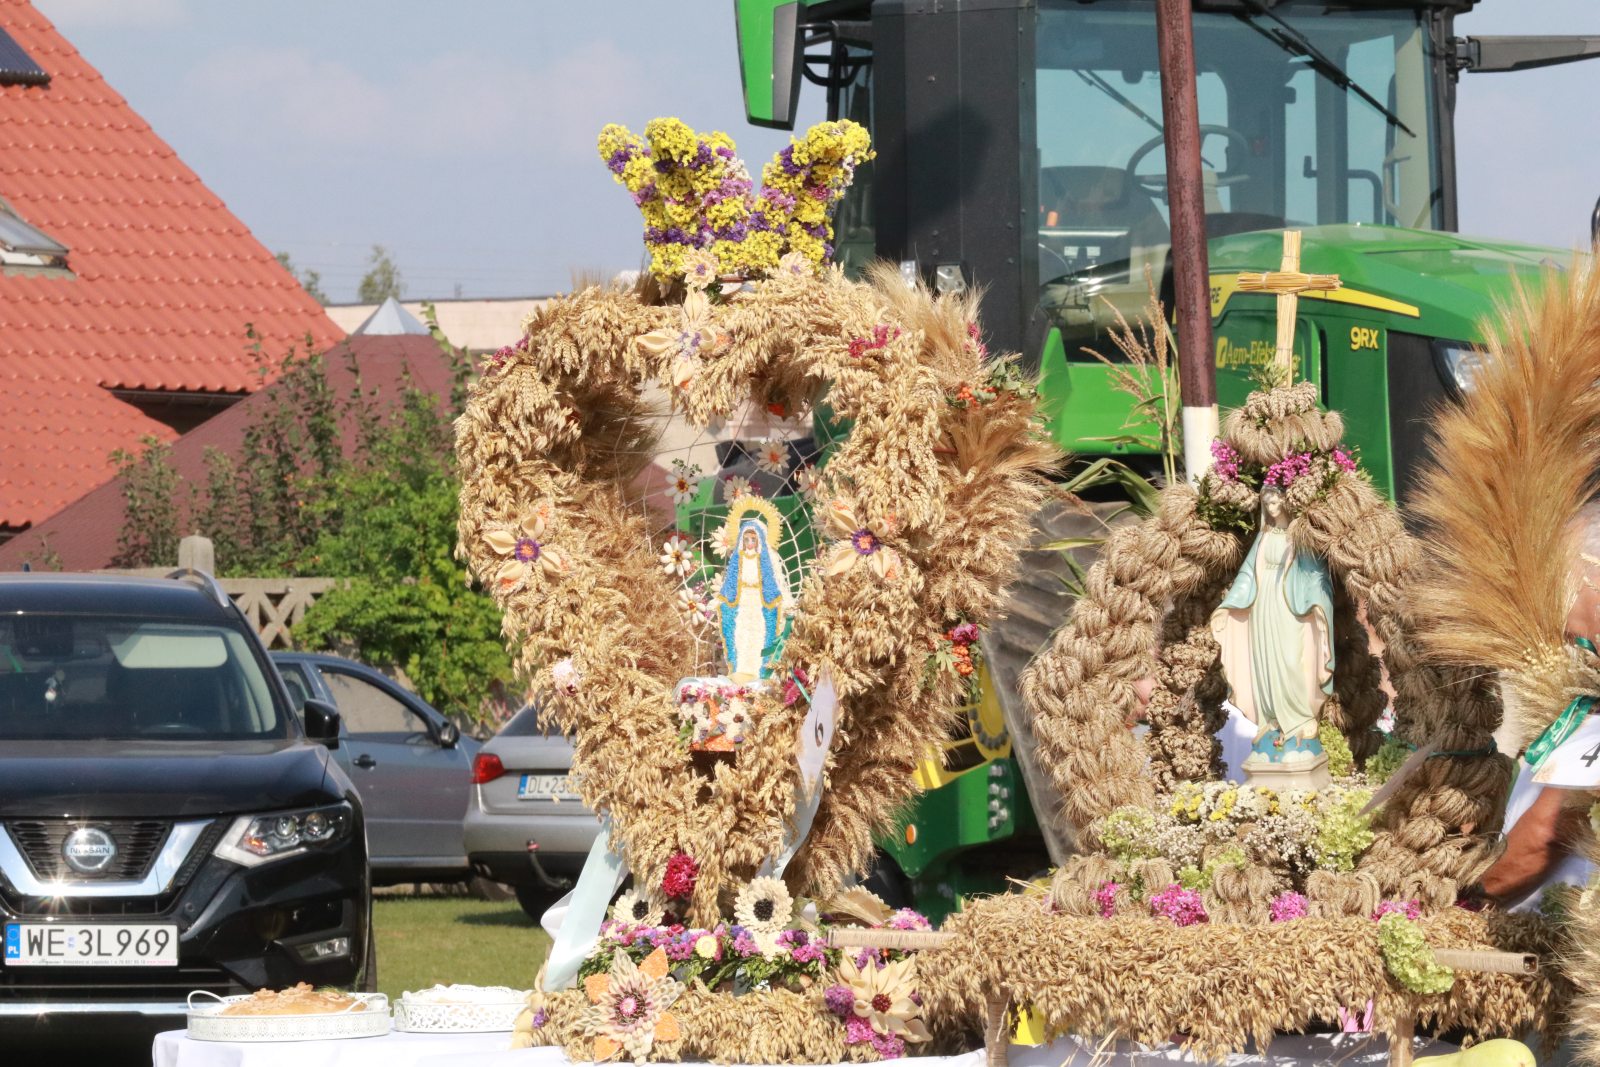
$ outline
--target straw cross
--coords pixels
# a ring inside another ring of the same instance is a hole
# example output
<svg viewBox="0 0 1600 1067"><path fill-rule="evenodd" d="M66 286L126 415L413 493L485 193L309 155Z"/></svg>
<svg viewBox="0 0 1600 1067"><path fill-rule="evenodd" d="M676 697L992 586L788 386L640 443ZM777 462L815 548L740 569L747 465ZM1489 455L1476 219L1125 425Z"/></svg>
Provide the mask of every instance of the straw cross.
<svg viewBox="0 0 1600 1067"><path fill-rule="evenodd" d="M1297 315L1298 293L1310 291L1333 291L1341 287L1339 276L1330 274L1308 274L1300 272L1301 231L1287 229L1283 235L1284 252L1280 270L1273 272L1240 274L1237 280L1238 290L1244 292L1269 292L1277 295L1276 344L1274 362L1281 370L1292 374L1294 329Z"/></svg>

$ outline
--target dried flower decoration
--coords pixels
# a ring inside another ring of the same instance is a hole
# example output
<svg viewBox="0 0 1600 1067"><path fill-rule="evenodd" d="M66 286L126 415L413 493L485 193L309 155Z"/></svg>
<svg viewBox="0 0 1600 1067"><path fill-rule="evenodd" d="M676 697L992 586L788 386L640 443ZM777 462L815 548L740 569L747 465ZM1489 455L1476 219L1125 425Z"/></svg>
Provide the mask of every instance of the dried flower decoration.
<svg viewBox="0 0 1600 1067"><path fill-rule="evenodd" d="M551 667L551 681L557 691L566 695L576 695L581 685L582 675L571 658L567 657L559 661Z"/></svg>
<svg viewBox="0 0 1600 1067"><path fill-rule="evenodd" d="M660 558L662 569L669 577L680 579L688 577L696 568L696 562L690 548L688 540L680 534L674 534L664 542Z"/></svg>
<svg viewBox="0 0 1600 1067"><path fill-rule="evenodd" d="M611 919L631 925L655 926L660 924L664 919L667 908L667 901L657 893L636 887L623 891L611 908Z"/></svg>
<svg viewBox="0 0 1600 1067"><path fill-rule="evenodd" d="M510 595L522 589L533 574L558 575L567 568L566 556L558 549L544 540L554 511L554 505L546 500L528 509L514 522L487 527L483 535L484 541L493 552L505 561L494 574L494 590L502 595Z"/></svg>
<svg viewBox="0 0 1600 1067"><path fill-rule="evenodd" d="M581 1023L584 1033L594 1038L593 1058L597 1062L607 1062L625 1052L637 1063L644 1063L656 1041L674 1041L682 1034L677 1020L668 1010L681 994L682 986L670 977L667 954L658 947L638 966L624 953L615 953L609 973L592 975L584 980L584 989L590 1003L583 1013Z"/></svg>
<svg viewBox="0 0 1600 1067"><path fill-rule="evenodd" d="M702 469L697 465L689 464L681 459L673 461L670 488L674 503L680 506L690 504L699 491Z"/></svg>
<svg viewBox="0 0 1600 1067"><path fill-rule="evenodd" d="M662 878L661 888L664 895L670 899L680 900L687 899L693 894L699 872L699 865L691 856L681 851L673 854L669 859Z"/></svg>
<svg viewBox="0 0 1600 1067"><path fill-rule="evenodd" d="M771 932L775 934L793 920L794 900L782 879L762 876L754 879L740 891L735 901L734 919L737 924L752 932Z"/></svg>
<svg viewBox="0 0 1600 1067"><path fill-rule="evenodd" d="M915 998L916 960L914 955L889 963L869 959L861 966L847 954L841 958L835 975L836 983L848 989L852 995L851 1013L854 1018L864 1020L874 1035L894 1035L903 1041L922 1042L929 1040L929 1033L920 1016L921 1007ZM851 1039L851 1034L846 1043L860 1043Z"/></svg>
<svg viewBox="0 0 1600 1067"><path fill-rule="evenodd" d="M710 355L726 340L711 326L710 299L703 290L691 290L685 297L680 309L680 322L678 326L659 329L638 337L635 344L641 355L658 362L658 372L661 378L680 390L688 389L700 370L703 357ZM659 363L669 356L673 357L670 365L662 368Z"/></svg>
<svg viewBox="0 0 1600 1067"><path fill-rule="evenodd" d="M842 539L829 550L826 558L825 571L828 575L843 574L862 562L879 578L888 582L897 581L901 572L901 559L898 552L886 544L880 534L867 526L857 516L854 505L845 497L833 499L827 510L828 523ZM892 516L881 527L887 533L893 531L894 523Z"/></svg>

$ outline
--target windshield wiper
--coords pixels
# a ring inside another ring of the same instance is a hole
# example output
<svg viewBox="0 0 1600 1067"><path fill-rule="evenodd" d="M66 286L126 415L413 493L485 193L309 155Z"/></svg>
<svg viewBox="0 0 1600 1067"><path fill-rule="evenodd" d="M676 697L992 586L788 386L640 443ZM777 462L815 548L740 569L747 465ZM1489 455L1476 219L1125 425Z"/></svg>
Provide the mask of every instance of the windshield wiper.
<svg viewBox="0 0 1600 1067"><path fill-rule="evenodd" d="M1391 125L1414 137L1415 133L1402 119L1357 83L1330 57L1325 54L1299 30L1257 0L1243 0L1258 14L1272 20L1279 27L1274 29L1261 26L1250 15L1236 15L1251 28L1291 54L1299 55L1309 60L1312 68L1343 90L1354 93L1383 115Z"/></svg>
<svg viewBox="0 0 1600 1067"><path fill-rule="evenodd" d="M1120 92L1103 77L1096 72L1077 69L1073 71L1087 84L1097 89L1140 119L1158 134L1164 136L1164 126L1153 118L1124 94ZM1212 166L1202 154L1202 163L1207 166Z"/></svg>

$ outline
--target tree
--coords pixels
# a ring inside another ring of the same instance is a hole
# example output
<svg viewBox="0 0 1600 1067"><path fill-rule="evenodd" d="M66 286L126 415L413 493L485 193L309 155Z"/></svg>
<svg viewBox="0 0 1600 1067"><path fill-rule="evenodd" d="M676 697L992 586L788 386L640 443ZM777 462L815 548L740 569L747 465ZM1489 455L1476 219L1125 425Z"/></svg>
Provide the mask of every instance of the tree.
<svg viewBox="0 0 1600 1067"><path fill-rule="evenodd" d="M375 244L368 262L370 268L360 281L357 298L363 303L381 303L390 297L401 299L404 289L404 282L398 267L384 246Z"/></svg>
<svg viewBox="0 0 1600 1067"><path fill-rule="evenodd" d="M179 537L179 515L178 492L182 479L171 463L170 446L153 436L145 436L140 440L141 450L135 452L119 449L112 453L111 459L122 482L125 519L119 538L114 566L130 568L175 564Z"/></svg>
<svg viewBox="0 0 1600 1067"><path fill-rule="evenodd" d="M293 264L288 252L279 252L274 255L277 260L297 281L306 292L320 304L326 306L329 302L326 294L320 287L320 272L311 269L299 270Z"/></svg>

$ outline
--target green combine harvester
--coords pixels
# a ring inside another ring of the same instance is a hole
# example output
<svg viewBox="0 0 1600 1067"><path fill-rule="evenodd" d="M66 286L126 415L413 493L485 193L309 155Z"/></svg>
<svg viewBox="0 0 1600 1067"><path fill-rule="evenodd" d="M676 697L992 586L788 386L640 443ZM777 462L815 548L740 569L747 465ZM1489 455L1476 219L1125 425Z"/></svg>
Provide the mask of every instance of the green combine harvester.
<svg viewBox="0 0 1600 1067"><path fill-rule="evenodd" d="M1112 456L1138 469L1158 470L1161 458L1130 429L1133 400L1114 388L1109 330L1121 315L1136 322L1153 286L1170 311L1173 287L1154 0L735 0L740 66L749 121L791 129L803 81L825 91L829 118L851 118L871 129L879 158L859 171L836 220L839 257L850 267L885 258L944 292L980 286L990 348L1017 351L1040 380L1055 439L1078 457ZM1430 408L1470 388L1480 320L1515 284L1571 252L1457 235L1454 87L1462 72L1509 71L1600 56L1600 37L1457 38L1453 21L1478 0L1194 0L1194 29L1218 391L1223 408L1241 402L1275 347L1275 300L1236 289L1239 273L1278 269L1285 227L1303 230L1302 270L1341 275L1343 289L1303 295L1295 331L1296 377L1318 383L1325 405L1339 409L1376 485L1403 499L1425 454L1424 419ZM1062 857L1071 844L1041 831L1033 809L1049 810L1015 692L1021 669L1068 611L1060 553L1034 553L1005 623L985 636L986 668L962 735L918 772L924 792L884 851L876 882L937 917L956 907L963 893L1001 889L1003 876L1030 877ZM1067 515L1042 516L1043 540L1083 533Z"/></svg>

